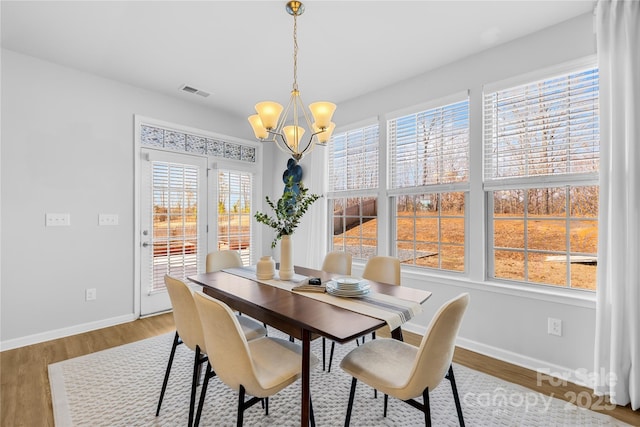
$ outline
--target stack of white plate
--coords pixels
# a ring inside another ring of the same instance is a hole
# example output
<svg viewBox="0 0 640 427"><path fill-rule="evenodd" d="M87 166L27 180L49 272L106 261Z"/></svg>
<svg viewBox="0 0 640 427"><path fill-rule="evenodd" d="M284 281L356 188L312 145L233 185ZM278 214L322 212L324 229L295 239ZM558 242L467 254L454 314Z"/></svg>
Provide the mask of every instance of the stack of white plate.
<svg viewBox="0 0 640 427"><path fill-rule="evenodd" d="M370 293L370 286L368 282L362 278L352 277L341 277L326 283L326 289L329 294L342 297L360 297Z"/></svg>

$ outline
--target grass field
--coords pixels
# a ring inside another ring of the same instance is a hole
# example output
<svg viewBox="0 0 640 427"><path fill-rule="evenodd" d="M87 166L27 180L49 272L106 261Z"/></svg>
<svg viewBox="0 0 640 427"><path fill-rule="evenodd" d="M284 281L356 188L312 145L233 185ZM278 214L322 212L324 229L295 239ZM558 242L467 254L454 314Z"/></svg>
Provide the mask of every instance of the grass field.
<svg viewBox="0 0 640 427"><path fill-rule="evenodd" d="M566 277L570 277L571 288L596 290L596 263L570 263L548 260L548 257L557 256L554 252L542 253L528 253L525 276L524 239L524 221L498 215L494 227L495 246L515 250L496 250L494 262L496 278L524 281L526 276L530 282L566 287L568 282ZM415 245L417 250L437 254L403 261L410 264L434 268L456 271L464 271L464 220L460 218L450 218L443 220L440 231L442 246L429 242L437 242L438 231L436 218L418 218L414 224L413 218L399 216L397 223L397 237L399 241L412 240L415 232L417 242L426 242ZM540 217L529 220L527 249L557 251L566 251L567 232L566 222ZM572 221L570 225L569 240L572 252L586 253L597 254L597 221L585 219ZM334 246L341 246L343 241L347 244L359 242L360 238L375 245L377 234L377 220L372 220L341 235L334 236ZM398 249L411 249L414 244L400 243Z"/></svg>

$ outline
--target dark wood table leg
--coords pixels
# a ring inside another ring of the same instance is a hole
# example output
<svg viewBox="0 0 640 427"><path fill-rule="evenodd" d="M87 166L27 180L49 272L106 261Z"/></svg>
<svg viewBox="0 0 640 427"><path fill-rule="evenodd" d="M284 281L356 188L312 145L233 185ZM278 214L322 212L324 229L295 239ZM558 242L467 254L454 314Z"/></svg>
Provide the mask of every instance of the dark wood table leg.
<svg viewBox="0 0 640 427"><path fill-rule="evenodd" d="M392 338L397 339L395 340L403 341L403 336L402 332L401 327L397 327L399 328L394 329L391 333Z"/></svg>
<svg viewBox="0 0 640 427"><path fill-rule="evenodd" d="M309 427L310 415L310 353L311 333L307 330L302 330L302 386L301 419L301 427Z"/></svg>

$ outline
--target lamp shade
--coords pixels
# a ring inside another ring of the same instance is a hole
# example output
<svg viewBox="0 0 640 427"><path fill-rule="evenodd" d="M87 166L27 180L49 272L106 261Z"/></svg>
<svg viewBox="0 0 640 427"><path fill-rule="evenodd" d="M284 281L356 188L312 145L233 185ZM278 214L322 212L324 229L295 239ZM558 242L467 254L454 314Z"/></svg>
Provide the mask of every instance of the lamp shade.
<svg viewBox="0 0 640 427"><path fill-rule="evenodd" d="M336 126L334 122L330 122L329 124L324 131L321 132L321 130L317 125L316 123L313 124L314 132L318 133L317 136L318 142L323 144L329 141L334 130Z"/></svg>
<svg viewBox="0 0 640 427"><path fill-rule="evenodd" d="M283 109L283 106L275 102L268 101L264 101L259 103L255 105L255 109L259 116L261 121L264 128L270 130L276 128L280 115Z"/></svg>
<svg viewBox="0 0 640 427"><path fill-rule="evenodd" d="M312 115L318 128L321 129L328 127L331 121L334 112L336 108L336 104L329 102L316 102L309 105Z"/></svg>
<svg viewBox="0 0 640 427"><path fill-rule="evenodd" d="M256 114L249 117L248 118L254 132L256 138L261 139L267 139L268 133L262 123L260 119L259 115Z"/></svg>
<svg viewBox="0 0 640 427"><path fill-rule="evenodd" d="M283 130L287 143L294 151L298 151L299 142L305 132L305 129L299 126L290 125L292 126L284 126Z"/></svg>

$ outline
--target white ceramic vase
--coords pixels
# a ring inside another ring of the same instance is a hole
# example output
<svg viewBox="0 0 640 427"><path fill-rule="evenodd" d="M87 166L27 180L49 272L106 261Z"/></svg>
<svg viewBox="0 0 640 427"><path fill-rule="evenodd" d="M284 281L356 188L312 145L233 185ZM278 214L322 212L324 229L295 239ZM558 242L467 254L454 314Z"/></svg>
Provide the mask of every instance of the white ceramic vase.
<svg viewBox="0 0 640 427"><path fill-rule="evenodd" d="M256 273L257 279L262 280L269 280L273 278L275 274L275 263L271 256L264 256L260 258L257 264Z"/></svg>
<svg viewBox="0 0 640 427"><path fill-rule="evenodd" d="M293 259L293 243L290 235L282 236L280 246L281 252L280 256L279 277L282 280L291 280L294 274Z"/></svg>

